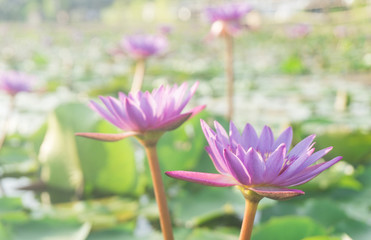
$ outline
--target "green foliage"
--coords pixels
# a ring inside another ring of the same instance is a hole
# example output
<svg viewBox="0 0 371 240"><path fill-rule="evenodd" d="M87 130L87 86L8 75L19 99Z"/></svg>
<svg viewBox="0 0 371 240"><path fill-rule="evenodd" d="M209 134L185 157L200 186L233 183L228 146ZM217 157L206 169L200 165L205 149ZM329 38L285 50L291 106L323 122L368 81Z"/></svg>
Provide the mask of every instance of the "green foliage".
<svg viewBox="0 0 371 240"><path fill-rule="evenodd" d="M282 240L295 240L302 239L306 237L317 236L321 236L326 234L326 230L320 225L311 219L307 217L285 216L286 217L273 218L267 222L259 226L254 229L252 238L255 240L265 240L269 239Z"/></svg>
<svg viewBox="0 0 371 240"><path fill-rule="evenodd" d="M354 131L350 132L344 131L338 131L336 132L331 132L320 135L316 138L316 146L319 148L323 148L330 144L335 148L328 154L328 158L334 157L339 155L343 156L343 160L355 165L362 163L366 163L371 161L371 148L368 146L371 146L371 133L366 133ZM346 149L346 151L343 150Z"/></svg>
<svg viewBox="0 0 371 240"><path fill-rule="evenodd" d="M180 195L177 198L172 200L172 208L174 212L174 216L180 221L186 223L186 225L194 226L207 225L214 225L217 221L220 225L227 224L226 222L222 222L222 217L226 215L232 215L239 212L243 212L244 206L244 201L239 191L236 191L232 188L212 188L201 185L199 190L187 191L182 191ZM192 189L191 184L185 188ZM192 208L188 207L192 205Z"/></svg>
<svg viewBox="0 0 371 240"><path fill-rule="evenodd" d="M282 62L281 67L281 71L285 74L297 75L300 74L308 73L308 70L301 59L301 58L295 55L292 55L290 56Z"/></svg>
<svg viewBox="0 0 371 240"><path fill-rule="evenodd" d="M190 120L185 122L182 126L175 130L170 132L165 133L161 138L158 144L158 153L161 166L163 171L185 170L189 170L194 169L204 151L204 147L206 143L200 124L200 119L204 118L209 115L207 112L202 112Z"/></svg>
<svg viewBox="0 0 371 240"><path fill-rule="evenodd" d="M220 231L211 230L207 229L200 228L195 230L186 238L184 239L189 240L236 240L238 236L227 233Z"/></svg>
<svg viewBox="0 0 371 240"><path fill-rule="evenodd" d="M109 143L96 141L75 136L75 132L113 132L117 131L114 127L104 122L100 122L94 112L83 104L79 103L69 103L58 107L49 117L46 135L40 150L40 160L42 164L41 173L41 179L50 186L56 188L75 191L82 187L88 192L94 192L113 193L120 194L124 193L137 194L138 180L134 157L134 150L130 140L125 140L114 143Z"/></svg>
<svg viewBox="0 0 371 240"><path fill-rule="evenodd" d="M26 239L31 240L39 240L56 239L65 240L72 239L80 235L81 235L81 230L83 230L81 224L74 220L64 220L50 219L46 218L39 220L32 220L22 223L12 225L12 232L10 240L22 240Z"/></svg>

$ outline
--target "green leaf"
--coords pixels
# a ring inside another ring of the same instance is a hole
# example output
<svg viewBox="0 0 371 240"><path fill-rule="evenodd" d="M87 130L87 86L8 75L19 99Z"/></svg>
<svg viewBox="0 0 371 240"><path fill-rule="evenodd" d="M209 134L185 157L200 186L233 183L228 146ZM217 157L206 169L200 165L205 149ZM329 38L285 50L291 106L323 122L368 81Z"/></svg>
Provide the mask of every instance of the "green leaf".
<svg viewBox="0 0 371 240"><path fill-rule="evenodd" d="M256 227L253 232L252 239L257 240L265 240L269 239L282 240L295 240L302 239L306 237L317 236L321 236L326 235L326 230L320 225L315 222L311 219L307 217L285 216L286 217L273 218L267 222L263 224Z"/></svg>
<svg viewBox="0 0 371 240"><path fill-rule="evenodd" d="M286 74L291 74L295 75L296 74L303 74L308 72L308 70L307 68L300 57L295 55L292 55L290 56L282 62L281 67L281 71Z"/></svg>
<svg viewBox="0 0 371 240"><path fill-rule="evenodd" d="M130 223L137 216L138 212L138 202L136 201L121 198L117 197L110 197L108 198L104 198L84 201L70 202L60 204L56 204L54 208L53 216L64 219L75 218L79 219L82 222L89 222L91 225L93 231L97 230L108 229L117 226L117 224L124 222Z"/></svg>
<svg viewBox="0 0 371 240"><path fill-rule="evenodd" d="M0 199L0 215L5 213L17 211L23 211L24 207L23 209L22 201L20 198L10 197L3 197L1 198Z"/></svg>
<svg viewBox="0 0 371 240"><path fill-rule="evenodd" d="M243 212L244 208L244 199L240 192L232 188L221 188L202 186L200 187L204 189L198 192L182 191L175 199L171 201L174 215L179 221L185 222L188 226L201 225L207 225L208 222L213 222L213 220L217 219L221 220L224 215L231 215L239 212Z"/></svg>
<svg viewBox="0 0 371 240"><path fill-rule="evenodd" d="M12 225L12 236L11 240L63 240L80 239L84 240L85 238L80 236L86 231L82 225L76 221L72 220L61 220L49 219L45 219L28 221L24 223Z"/></svg>
<svg viewBox="0 0 371 240"><path fill-rule="evenodd" d="M200 159L200 157L203 153L206 145L206 141L203 135L200 124L200 118L204 118L208 113L202 112L195 117L185 122L182 126L175 130L165 133L161 138L158 144L158 150L159 160L163 171L184 170L190 170L194 168Z"/></svg>
<svg viewBox="0 0 371 240"><path fill-rule="evenodd" d="M138 183L138 173L136 169L133 144L130 139L126 139L116 142L102 142L85 138L77 137L76 139L80 161L86 187L91 191L96 191L119 194L120 193L127 193L138 194L134 192ZM93 132L110 133L117 132L116 128L106 121L99 121L94 127Z"/></svg>
<svg viewBox="0 0 371 240"><path fill-rule="evenodd" d="M322 236L316 236L314 237L310 237L302 239L305 240L341 240L341 238L340 237L336 237Z"/></svg>
<svg viewBox="0 0 371 240"><path fill-rule="evenodd" d="M3 240L7 239L11 239L11 237L9 233L5 227L4 228L3 223L2 225L0 221L0 239L5 239Z"/></svg>
<svg viewBox="0 0 371 240"><path fill-rule="evenodd" d="M115 143L109 142L102 142L75 136L75 132L108 132L112 133L117 132L116 128L105 121L101 121L97 114L84 104L78 103L70 103L59 106L50 116L48 122L48 128L43 142L40 151L39 157L42 165L41 174L41 179L50 186L60 189L76 191L84 185L85 191L88 193L92 192L109 193L124 193L137 194L138 178L135 163L133 147L129 139L126 139Z"/></svg>
<svg viewBox="0 0 371 240"><path fill-rule="evenodd" d="M185 239L188 240L236 240L238 239L238 235L237 234L233 234L222 232L223 231L204 229L196 229Z"/></svg>

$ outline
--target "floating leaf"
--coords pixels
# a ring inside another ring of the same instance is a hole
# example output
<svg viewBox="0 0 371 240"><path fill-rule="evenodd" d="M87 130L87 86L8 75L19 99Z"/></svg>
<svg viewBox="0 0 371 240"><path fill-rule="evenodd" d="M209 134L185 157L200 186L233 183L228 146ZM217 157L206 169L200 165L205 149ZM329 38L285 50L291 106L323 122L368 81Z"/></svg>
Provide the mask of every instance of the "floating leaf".
<svg viewBox="0 0 371 240"><path fill-rule="evenodd" d="M254 228L252 239L257 240L265 240L269 239L280 240L295 240L302 239L306 237L317 236L321 236L326 235L326 230L320 225L311 219L307 217L285 216L286 217L273 218L267 222L258 226Z"/></svg>
<svg viewBox="0 0 371 240"><path fill-rule="evenodd" d="M134 157L134 150L130 140L124 140L114 143L107 143L74 136L76 132L117 132L116 128L103 121L99 121L98 116L84 104L78 103L70 103L59 106L50 116L48 122L48 127L45 138L41 147L39 157L42 165L41 172L41 179L50 186L60 189L76 191L83 186L86 192L117 193L125 193L138 194L137 190L137 174Z"/></svg>

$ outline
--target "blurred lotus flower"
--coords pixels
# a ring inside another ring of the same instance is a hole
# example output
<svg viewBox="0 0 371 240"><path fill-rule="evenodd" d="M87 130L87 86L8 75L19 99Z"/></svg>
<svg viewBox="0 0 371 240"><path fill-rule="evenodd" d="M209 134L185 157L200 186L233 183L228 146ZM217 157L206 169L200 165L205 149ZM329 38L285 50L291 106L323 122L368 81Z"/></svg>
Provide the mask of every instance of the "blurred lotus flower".
<svg viewBox="0 0 371 240"><path fill-rule="evenodd" d="M167 38L163 35L149 35L138 34L126 37L121 41L120 45L123 49L124 52L130 56L135 59L145 59L152 56L159 56L163 54L167 51L168 47L168 42Z"/></svg>
<svg viewBox="0 0 371 240"><path fill-rule="evenodd" d="M349 34L349 30L346 26L342 25L338 25L340 26L336 26L333 30L333 33L335 37L340 38L344 38L348 36Z"/></svg>
<svg viewBox="0 0 371 240"><path fill-rule="evenodd" d="M160 34L162 34L166 36L167 35L171 34L173 30L172 26L170 25L169 25L164 24L160 26L159 29Z"/></svg>
<svg viewBox="0 0 371 240"><path fill-rule="evenodd" d="M234 102L233 104L234 96L234 59L233 55L234 51L234 46L233 37L244 27L240 20L252 9L249 4L243 3L233 3L214 7L210 7L205 10L206 15L212 24L209 36L206 38L211 39L215 37L222 37L225 42L225 68L227 83L226 92L227 90L227 110L226 117L228 120L232 120L234 112Z"/></svg>
<svg viewBox="0 0 371 240"><path fill-rule="evenodd" d="M212 24L211 30L211 34L215 36L221 36L227 34L233 36L241 30L243 26L241 20L246 14L252 10L251 6L245 3L240 3L238 4L234 3L232 4L228 4L215 7L206 8L205 12L207 17Z"/></svg>
<svg viewBox="0 0 371 240"><path fill-rule="evenodd" d="M206 185L223 187L237 185L243 193L250 190L262 197L266 197L279 200L286 199L300 195L305 193L299 190L285 188L287 187L299 185L307 182L329 167L339 161L343 157L337 157L329 161L320 163L313 165L315 163L330 151L331 147L315 152L313 146L314 135L309 136L300 142L289 151L293 135L291 127L287 129L275 140L271 129L267 126L264 127L259 138L250 123L246 125L241 135L233 123L231 121L229 136L222 126L217 122L215 122L216 133L201 119L201 125L209 145L206 149L210 156L219 174L182 171L177 171L165 172L168 176L184 180L198 183Z"/></svg>
<svg viewBox="0 0 371 240"><path fill-rule="evenodd" d="M115 141L122 139L128 136L132 136L136 135L141 136L152 133L161 133L175 129L188 119L195 115L205 107L204 105L196 107L188 112L181 113L195 92L199 83L195 83L189 91L186 82L179 86L175 85L173 87L167 86L162 86L150 92L140 92L126 94L120 92L118 99L111 97L100 97L105 107L91 100L91 108L100 114L104 118L119 128L127 132L118 134L82 133L78 133L77 135L88 137L100 140Z"/></svg>
<svg viewBox="0 0 371 240"><path fill-rule="evenodd" d="M30 92L31 90L31 84L33 80L33 78L32 77L22 73L13 71L8 71L4 72L0 72L0 89L4 91L8 94L14 97L17 93L22 92Z"/></svg>
<svg viewBox="0 0 371 240"><path fill-rule="evenodd" d="M302 23L300 24L296 24L286 28L286 33L289 38L293 38L294 39L298 38L302 38L306 36L310 33L312 29L311 28L308 24L304 24Z"/></svg>

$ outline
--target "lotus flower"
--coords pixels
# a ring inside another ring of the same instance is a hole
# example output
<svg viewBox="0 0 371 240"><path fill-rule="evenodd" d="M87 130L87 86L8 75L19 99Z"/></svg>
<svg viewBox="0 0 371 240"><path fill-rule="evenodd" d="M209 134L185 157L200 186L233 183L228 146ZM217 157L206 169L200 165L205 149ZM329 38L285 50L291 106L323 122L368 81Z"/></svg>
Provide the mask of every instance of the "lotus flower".
<svg viewBox="0 0 371 240"><path fill-rule="evenodd" d="M4 72L0 73L0 89L1 89L10 95L13 96L20 92L27 92L31 91L31 89L32 77L22 73L13 71L6 71L8 72Z"/></svg>
<svg viewBox="0 0 371 240"><path fill-rule="evenodd" d="M145 59L152 56L158 56L164 54L168 48L168 43L167 38L163 35L149 35L138 34L126 37L121 41L121 46L125 52L130 56L135 59Z"/></svg>
<svg viewBox="0 0 371 240"><path fill-rule="evenodd" d="M91 100L90 107L111 123L126 132L119 134L82 133L76 135L88 137L100 140L115 141L122 139L128 136L141 135L152 133L160 133L172 130L178 127L184 122L198 113L205 107L204 105L196 107L188 112L181 113L195 92L199 83L195 83L188 91L187 83L184 83L178 87L177 85L171 86L162 86L150 92L140 92L125 94L120 92L118 99L111 97L99 97L105 107Z"/></svg>
<svg viewBox="0 0 371 240"><path fill-rule="evenodd" d="M296 24L291 26L286 29L286 32L288 37L293 39L302 38L306 36L311 32L311 27L307 24L305 24L301 23L303 24Z"/></svg>
<svg viewBox="0 0 371 240"><path fill-rule="evenodd" d="M205 12L207 17L210 21L212 23L211 32L212 35L216 36L225 35L223 34L235 35L242 27L241 20L246 14L252 10L251 6L247 4L243 3L238 4L234 3L235 4L228 4L215 7L206 8Z"/></svg>
<svg viewBox="0 0 371 240"><path fill-rule="evenodd" d="M336 157L330 161L314 164L330 151L333 147L329 147L314 153L313 142L315 135L310 135L300 142L289 151L293 135L291 126L288 128L275 140L272 131L268 126L264 127L259 138L253 127L249 124L246 125L241 135L235 125L231 121L229 135L219 123L215 121L215 126L216 132L211 129L202 119L201 125L206 138L209 144L206 149L210 156L216 169L220 174L182 171L177 171L165 172L169 176L175 178L207 185L221 187L238 185L242 191L246 190L250 190L263 197L282 200L303 194L305 193L296 189L288 189L287 187L299 185L307 182L343 158L342 157Z"/></svg>

